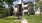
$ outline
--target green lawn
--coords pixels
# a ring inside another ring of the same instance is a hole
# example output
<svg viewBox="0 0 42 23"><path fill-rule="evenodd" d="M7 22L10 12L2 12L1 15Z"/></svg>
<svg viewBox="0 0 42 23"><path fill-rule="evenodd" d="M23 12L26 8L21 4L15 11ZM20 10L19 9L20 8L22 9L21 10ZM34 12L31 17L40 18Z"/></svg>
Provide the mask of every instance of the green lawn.
<svg viewBox="0 0 42 23"><path fill-rule="evenodd" d="M40 15L32 15L26 16L27 15L23 16L22 17L27 19L28 23L42 23L42 14L40 19Z"/></svg>
<svg viewBox="0 0 42 23"><path fill-rule="evenodd" d="M26 18L28 22L29 23L42 23L42 14L40 19L40 15L28 15L30 16L24 15L26 16L22 16L22 18ZM16 20L17 17L13 16L8 16L8 17L1 19L0 18L0 23L21 23L21 21L13 21Z"/></svg>
<svg viewBox="0 0 42 23"><path fill-rule="evenodd" d="M0 20L0 23L21 23L19 21L9 20Z"/></svg>
<svg viewBox="0 0 42 23"><path fill-rule="evenodd" d="M14 18L14 16L10 16L2 19L0 19L0 23L20 23L20 21L13 21L17 18Z"/></svg>

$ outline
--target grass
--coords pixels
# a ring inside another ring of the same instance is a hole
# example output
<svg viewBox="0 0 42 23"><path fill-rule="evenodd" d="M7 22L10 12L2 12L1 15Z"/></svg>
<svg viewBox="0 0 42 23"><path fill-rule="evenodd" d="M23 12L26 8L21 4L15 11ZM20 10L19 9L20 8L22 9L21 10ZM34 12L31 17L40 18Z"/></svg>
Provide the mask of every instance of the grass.
<svg viewBox="0 0 42 23"><path fill-rule="evenodd" d="M13 16L10 16L2 19L0 19L0 23L20 23L20 21L13 21L17 19Z"/></svg>
<svg viewBox="0 0 42 23"><path fill-rule="evenodd" d="M27 15L29 16L26 15L24 16L22 16L22 18L26 18L28 22L29 23L42 23L42 14L41 16L39 15ZM9 16L7 17L6 17L2 19L0 19L0 23L21 23L21 21L13 21L16 20L17 17L13 16Z"/></svg>
<svg viewBox="0 0 42 23"><path fill-rule="evenodd" d="M42 14L40 19L40 15L32 15L26 16L26 15L21 17L26 18L29 23L42 23Z"/></svg>
<svg viewBox="0 0 42 23"><path fill-rule="evenodd" d="M19 21L9 20L0 20L0 23L21 23Z"/></svg>

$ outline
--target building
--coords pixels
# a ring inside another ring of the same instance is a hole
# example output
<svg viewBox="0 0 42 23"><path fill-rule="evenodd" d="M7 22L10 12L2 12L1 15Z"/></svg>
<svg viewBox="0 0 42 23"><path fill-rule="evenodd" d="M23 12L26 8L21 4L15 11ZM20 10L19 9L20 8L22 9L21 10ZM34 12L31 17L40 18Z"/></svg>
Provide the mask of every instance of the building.
<svg viewBox="0 0 42 23"><path fill-rule="evenodd" d="M29 2L30 2L34 3L35 6L35 1L36 0L19 0L14 2L15 5L15 9L17 7L18 12L19 10L19 6L21 3L21 7L22 11L21 10L23 16L25 12L28 14L29 14L28 11L29 7L28 6ZM34 10L35 12L35 8L34 6ZM35 13L36 15L36 12Z"/></svg>

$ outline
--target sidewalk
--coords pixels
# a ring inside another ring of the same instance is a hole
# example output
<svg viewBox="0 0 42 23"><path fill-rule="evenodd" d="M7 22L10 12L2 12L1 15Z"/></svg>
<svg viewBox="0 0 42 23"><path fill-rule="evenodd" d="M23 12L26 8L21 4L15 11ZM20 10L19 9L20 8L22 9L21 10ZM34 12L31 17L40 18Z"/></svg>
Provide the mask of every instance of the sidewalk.
<svg viewBox="0 0 42 23"><path fill-rule="evenodd" d="M21 21L21 23L27 23L27 21L24 17Z"/></svg>

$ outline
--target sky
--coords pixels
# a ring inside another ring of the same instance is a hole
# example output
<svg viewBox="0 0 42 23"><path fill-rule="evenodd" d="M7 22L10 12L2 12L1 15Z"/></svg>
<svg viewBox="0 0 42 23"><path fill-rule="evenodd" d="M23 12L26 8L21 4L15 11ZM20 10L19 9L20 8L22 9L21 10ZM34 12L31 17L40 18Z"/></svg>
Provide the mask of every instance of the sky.
<svg viewBox="0 0 42 23"><path fill-rule="evenodd" d="M21 4L21 0L16 0L18 1L14 1L13 4L17 5L15 4Z"/></svg>
<svg viewBox="0 0 42 23"><path fill-rule="evenodd" d="M35 0L22 0L25 2L30 2L28 1L32 2L35 2Z"/></svg>
<svg viewBox="0 0 42 23"><path fill-rule="evenodd" d="M14 1L13 4L21 4L21 0L16 0L18 1ZM32 2L35 2L35 0L23 0L23 2L30 2L28 1Z"/></svg>
<svg viewBox="0 0 42 23"><path fill-rule="evenodd" d="M17 4L21 4L21 0L17 0L12 3L16 5ZM32 1L30 2L35 2L35 0L23 0L23 2L27 2ZM8 8L8 4L4 2L4 6Z"/></svg>
<svg viewBox="0 0 42 23"><path fill-rule="evenodd" d="M8 5L4 0L3 4L5 5L2 5L6 8L8 8Z"/></svg>

